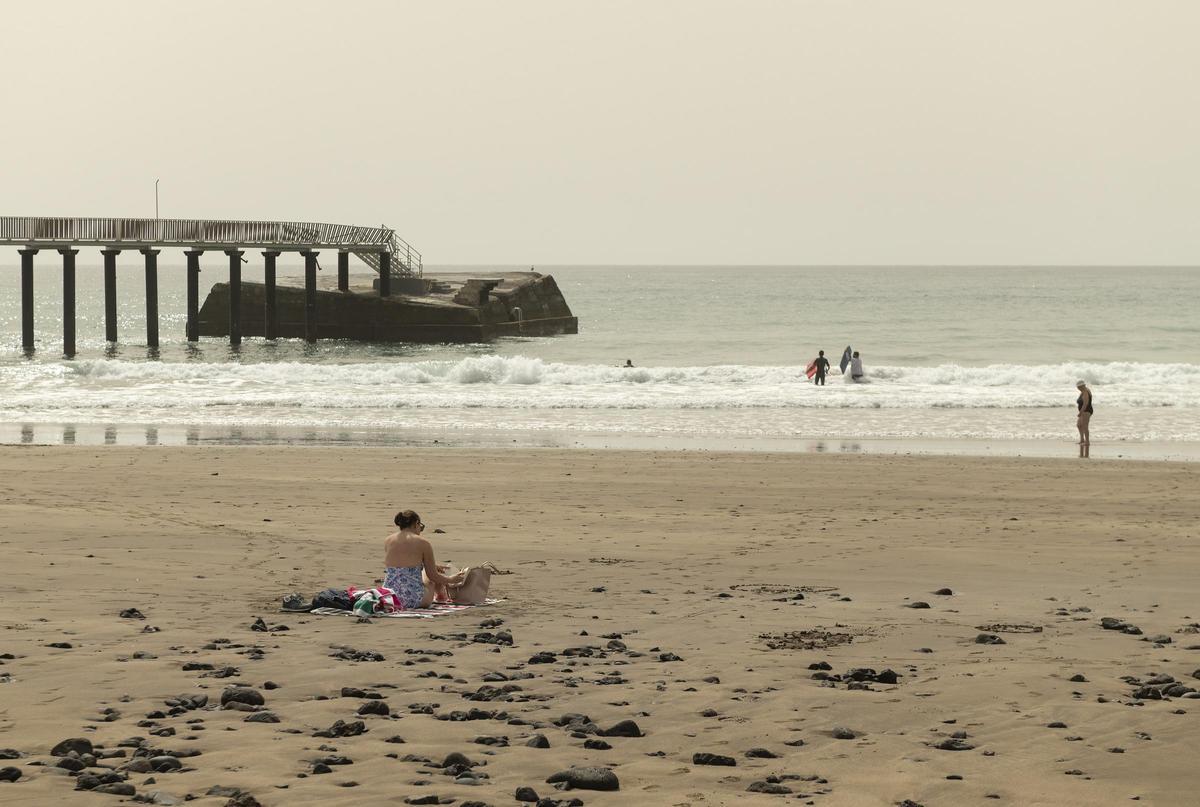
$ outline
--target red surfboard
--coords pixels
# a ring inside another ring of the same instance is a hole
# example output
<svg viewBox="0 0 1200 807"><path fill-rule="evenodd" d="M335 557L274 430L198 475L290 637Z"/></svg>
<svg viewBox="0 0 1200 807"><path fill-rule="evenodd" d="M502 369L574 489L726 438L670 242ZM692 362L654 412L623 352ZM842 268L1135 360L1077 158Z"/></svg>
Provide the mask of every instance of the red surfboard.
<svg viewBox="0 0 1200 807"><path fill-rule="evenodd" d="M817 367L816 360L813 360L807 367L805 372L808 379L812 379L816 375Z"/></svg>

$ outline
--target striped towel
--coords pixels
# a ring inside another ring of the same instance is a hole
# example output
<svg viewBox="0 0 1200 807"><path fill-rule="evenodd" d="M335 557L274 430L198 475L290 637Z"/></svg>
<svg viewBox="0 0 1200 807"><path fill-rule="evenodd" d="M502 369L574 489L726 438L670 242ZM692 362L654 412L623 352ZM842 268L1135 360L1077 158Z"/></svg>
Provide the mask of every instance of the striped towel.
<svg viewBox="0 0 1200 807"><path fill-rule="evenodd" d="M502 599L489 599L479 605L473 605L450 603L435 603L424 609L410 609L394 611L389 613L376 613L372 618L414 618L427 619L454 613L465 610L498 604L506 601ZM318 608L308 612L317 615L340 616L360 616L353 611L330 608Z"/></svg>

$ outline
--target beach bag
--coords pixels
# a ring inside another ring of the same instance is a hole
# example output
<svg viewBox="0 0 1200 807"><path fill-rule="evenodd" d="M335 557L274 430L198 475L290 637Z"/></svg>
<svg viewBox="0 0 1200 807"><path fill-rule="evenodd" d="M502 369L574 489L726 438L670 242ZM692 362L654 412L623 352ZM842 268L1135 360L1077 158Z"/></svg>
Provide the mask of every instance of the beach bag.
<svg viewBox="0 0 1200 807"><path fill-rule="evenodd" d="M354 603L353 599L346 590L329 588L322 591L314 597L312 607L315 608L332 608L340 610L352 610Z"/></svg>
<svg viewBox="0 0 1200 807"><path fill-rule="evenodd" d="M464 570L465 576L462 584L448 587L451 599L457 604L474 605L480 605L486 601L490 587L490 580L493 574L509 574L513 572L500 570L493 564L489 562L475 567L468 567Z"/></svg>

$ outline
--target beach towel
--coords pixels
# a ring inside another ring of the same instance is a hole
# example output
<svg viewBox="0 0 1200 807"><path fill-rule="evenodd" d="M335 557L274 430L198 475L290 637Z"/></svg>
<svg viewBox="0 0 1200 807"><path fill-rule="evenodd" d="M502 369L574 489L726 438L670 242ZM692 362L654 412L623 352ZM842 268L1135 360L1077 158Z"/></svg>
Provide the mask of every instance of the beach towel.
<svg viewBox="0 0 1200 807"><path fill-rule="evenodd" d="M505 601L501 599L489 599L477 605L473 605L453 603L432 603L428 608L399 610L388 613L375 613L372 618L407 618L424 619L442 616L466 610L494 605ZM354 611L332 608L316 608L308 612L315 615L330 616L361 616Z"/></svg>
<svg viewBox="0 0 1200 807"><path fill-rule="evenodd" d="M381 615L403 609L403 604L395 593L391 589L383 587L364 589L349 587L347 592L354 601L352 611L361 616L370 616Z"/></svg>

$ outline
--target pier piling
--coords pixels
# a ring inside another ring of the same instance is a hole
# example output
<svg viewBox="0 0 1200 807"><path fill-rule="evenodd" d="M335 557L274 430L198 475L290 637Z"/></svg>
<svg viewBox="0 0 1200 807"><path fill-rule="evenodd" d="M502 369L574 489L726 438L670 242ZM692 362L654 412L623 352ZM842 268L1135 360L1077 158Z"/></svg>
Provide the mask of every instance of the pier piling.
<svg viewBox="0 0 1200 807"><path fill-rule="evenodd" d="M229 336L231 345L240 345L242 340L241 329L241 262L243 251L235 249L225 251L229 258Z"/></svg>
<svg viewBox="0 0 1200 807"><path fill-rule="evenodd" d="M390 297L391 263L391 253L384 251L379 254L380 269L379 284L380 297Z"/></svg>
<svg viewBox="0 0 1200 807"><path fill-rule="evenodd" d="M268 340L276 340L278 331L276 280L276 259L281 253L277 251L263 251L264 263L264 337Z"/></svg>
<svg viewBox="0 0 1200 807"><path fill-rule="evenodd" d="M198 312L199 308L198 293L199 274L200 270L199 259L204 250L189 250L185 252L187 260L187 302L186 325L186 338L190 343L199 341L198 324Z"/></svg>
<svg viewBox="0 0 1200 807"><path fill-rule="evenodd" d="M304 257L305 263L305 320L304 324L305 340L311 343L315 343L318 337L316 281L318 253L313 251L303 251L299 253Z"/></svg>
<svg viewBox="0 0 1200 807"><path fill-rule="evenodd" d="M35 344L34 313L34 280L33 275L34 257L39 250L28 248L19 250L21 258L21 290L22 312L22 347L27 353L33 351Z"/></svg>
<svg viewBox="0 0 1200 807"><path fill-rule="evenodd" d="M73 358L76 352L76 264L75 257L79 250L71 248L62 248L58 250L62 256L63 268L63 355L67 358Z"/></svg>
<svg viewBox="0 0 1200 807"><path fill-rule="evenodd" d="M105 313L105 325L106 341L113 344L118 340L117 317L116 259L120 253L120 249L108 248L101 251L104 261Z"/></svg>
<svg viewBox="0 0 1200 807"><path fill-rule="evenodd" d="M344 292L349 292L349 252L345 251L339 251L337 260L338 282L338 290Z"/></svg>
<svg viewBox="0 0 1200 807"><path fill-rule="evenodd" d="M157 257L160 250L146 248L141 250L145 261L146 313L147 344L148 348L159 348L158 287L158 276Z"/></svg>

